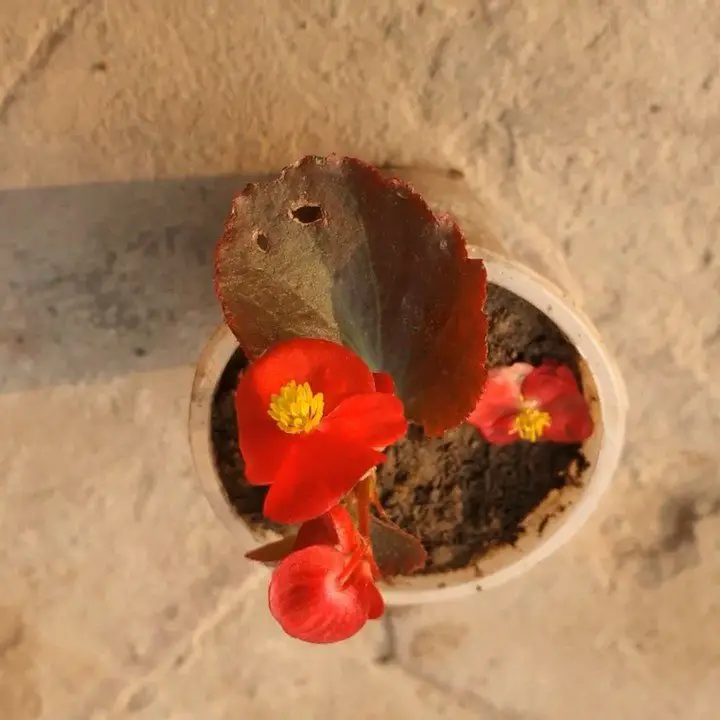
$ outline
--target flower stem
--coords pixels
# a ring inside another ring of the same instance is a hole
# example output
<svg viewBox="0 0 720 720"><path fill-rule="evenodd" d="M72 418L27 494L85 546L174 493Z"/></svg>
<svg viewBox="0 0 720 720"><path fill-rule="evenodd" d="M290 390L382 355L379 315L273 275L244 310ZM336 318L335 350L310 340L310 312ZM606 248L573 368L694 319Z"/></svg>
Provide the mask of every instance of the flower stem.
<svg viewBox="0 0 720 720"><path fill-rule="evenodd" d="M374 467L360 480L353 493L355 502L357 529L364 546L363 558L368 562L374 579L380 578L380 572L375 561L370 537L371 507L375 507L383 518L388 519L380 503L376 488L377 482L377 471ZM345 571L342 576L348 577Z"/></svg>
<svg viewBox="0 0 720 720"><path fill-rule="evenodd" d="M381 503L377 488L377 478L375 474L371 487L370 500L371 506L375 509L381 519L385 520L387 522L394 524L385 511Z"/></svg>
<svg viewBox="0 0 720 720"><path fill-rule="evenodd" d="M358 531L362 538L368 541L370 530L370 509L373 495L376 476L376 469L372 468L361 480L356 487L355 492L357 503L358 525Z"/></svg>
<svg viewBox="0 0 720 720"><path fill-rule="evenodd" d="M363 544L359 544L348 557L347 563L338 577L338 583L341 588L345 588L350 581L353 575L365 558L366 554L366 549Z"/></svg>

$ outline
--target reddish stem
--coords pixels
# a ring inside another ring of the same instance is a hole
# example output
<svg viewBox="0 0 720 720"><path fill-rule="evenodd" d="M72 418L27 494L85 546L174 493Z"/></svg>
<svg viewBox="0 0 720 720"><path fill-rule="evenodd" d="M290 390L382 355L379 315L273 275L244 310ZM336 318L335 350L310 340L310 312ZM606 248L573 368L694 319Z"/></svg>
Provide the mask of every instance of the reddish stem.
<svg viewBox="0 0 720 720"><path fill-rule="evenodd" d="M370 537L371 507L375 507L383 518L388 519L380 503L377 491L377 472L374 467L360 481L353 492L355 503L358 533L362 539L364 550L363 556L370 566L371 571L374 578L380 578L380 572L374 559Z"/></svg>
<svg viewBox="0 0 720 720"><path fill-rule="evenodd" d="M369 541L370 525L370 510L373 494L374 484L376 476L376 471L374 468L363 477L356 487L355 492L355 496L357 501L358 531L362 538Z"/></svg>
<svg viewBox="0 0 720 720"><path fill-rule="evenodd" d="M381 503L377 489L377 478L375 474L372 482L370 502L377 512L380 518L388 522L393 524L383 507Z"/></svg>
<svg viewBox="0 0 720 720"><path fill-rule="evenodd" d="M343 570L338 577L338 582L341 588L345 588L351 579L354 573L365 559L366 555L366 549L363 543L360 543L349 556L346 564Z"/></svg>

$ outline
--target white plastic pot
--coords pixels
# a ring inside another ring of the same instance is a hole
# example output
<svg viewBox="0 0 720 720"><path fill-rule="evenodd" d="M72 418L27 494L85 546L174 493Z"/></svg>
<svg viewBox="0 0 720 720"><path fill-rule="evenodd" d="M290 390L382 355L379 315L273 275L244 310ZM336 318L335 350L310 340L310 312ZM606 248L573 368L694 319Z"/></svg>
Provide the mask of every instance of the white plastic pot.
<svg viewBox="0 0 720 720"><path fill-rule="evenodd" d="M504 546L489 553L469 569L438 574L395 579L392 585L384 584L382 591L388 605L422 604L459 598L475 592L496 587L522 575L556 551L579 531L597 507L601 497L611 483L624 443L627 405L626 393L621 376L592 324L557 287L525 267L483 248L482 256L486 264L489 281L521 297L546 314L565 334L576 347L583 360L581 366L586 396L590 403L595 421L595 432L583 447L589 466L582 475L580 487L567 487L553 493L527 517L523 524L525 531L514 547ZM271 534L254 531L236 514L227 499L215 465L211 434L211 408L216 388L226 366L239 345L227 327L222 326L211 337L198 363L192 391L190 410L190 442L201 486L215 512L237 537L245 550L274 538ZM477 248L469 247L471 258L482 254Z"/></svg>

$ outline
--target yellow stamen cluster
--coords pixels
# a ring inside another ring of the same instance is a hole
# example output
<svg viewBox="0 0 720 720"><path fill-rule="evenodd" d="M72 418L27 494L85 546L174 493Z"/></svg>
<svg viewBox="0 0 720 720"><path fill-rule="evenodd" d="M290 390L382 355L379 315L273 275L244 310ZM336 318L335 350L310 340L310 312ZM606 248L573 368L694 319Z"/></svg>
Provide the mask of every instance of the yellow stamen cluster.
<svg viewBox="0 0 720 720"><path fill-rule="evenodd" d="M534 407L524 407L517 415L513 423L511 432L518 434L521 439L536 442L542 435L546 427L550 426L551 420L549 413L539 410Z"/></svg>
<svg viewBox="0 0 720 720"><path fill-rule="evenodd" d="M299 385L293 379L282 387L279 394L272 395L268 413L282 431L291 434L308 433L317 428L323 416L324 400L322 392L314 395L308 382Z"/></svg>

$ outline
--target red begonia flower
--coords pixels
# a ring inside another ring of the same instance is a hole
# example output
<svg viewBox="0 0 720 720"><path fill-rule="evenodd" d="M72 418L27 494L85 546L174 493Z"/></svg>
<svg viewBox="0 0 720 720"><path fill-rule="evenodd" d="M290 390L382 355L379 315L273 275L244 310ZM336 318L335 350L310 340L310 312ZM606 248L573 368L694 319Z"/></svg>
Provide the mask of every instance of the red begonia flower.
<svg viewBox="0 0 720 720"><path fill-rule="evenodd" d="M281 523L298 523L321 515L339 502L368 470L385 459L379 451L403 436L407 428L401 401L387 390L393 381L381 374L377 379L360 358L342 345L320 339L297 339L279 343L257 359L240 377L235 397L240 451L245 461L245 475L250 484L271 486L264 505L264 516Z"/></svg>
<svg viewBox="0 0 720 720"><path fill-rule="evenodd" d="M269 605L271 613L287 634L304 641L314 643L330 643L347 639L359 631L369 619L377 619L384 612L384 601L374 582L377 572L368 543L358 534L348 511L337 505L329 513L303 524L298 535L294 550L278 564L273 573L269 589Z"/></svg>
<svg viewBox="0 0 720 720"><path fill-rule="evenodd" d="M373 374L376 392L394 394L395 392L395 386L394 381L391 375L383 372Z"/></svg>
<svg viewBox="0 0 720 720"><path fill-rule="evenodd" d="M535 441L542 440L564 443L579 443L587 439L592 433L594 427L588 404L579 388L571 371L568 367L546 360L538 368L524 362L490 370L485 388L475 409L468 418L468 422L476 426L490 443L502 445L521 440Z"/></svg>

